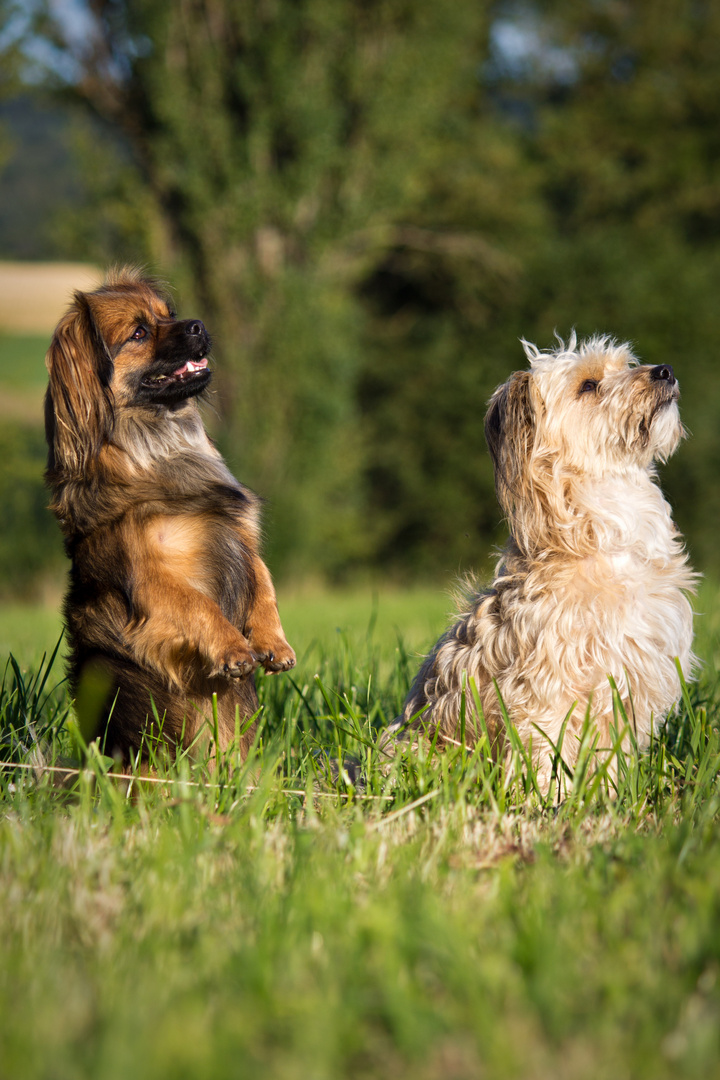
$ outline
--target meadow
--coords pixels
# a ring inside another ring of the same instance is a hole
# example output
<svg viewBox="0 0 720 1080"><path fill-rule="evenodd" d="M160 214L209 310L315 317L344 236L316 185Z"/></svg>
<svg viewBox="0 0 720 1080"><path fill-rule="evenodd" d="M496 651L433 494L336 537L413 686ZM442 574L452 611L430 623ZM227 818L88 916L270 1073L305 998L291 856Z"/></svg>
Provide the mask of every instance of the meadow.
<svg viewBox="0 0 720 1080"><path fill-rule="evenodd" d="M484 746L383 756L377 733L397 714L419 660L446 620L449 579L433 589L280 592L282 618L299 660L291 676L260 677L261 733L246 765L230 753L211 768L182 755L128 781L75 724L62 670L58 605L64 561L42 483L44 352L71 288L87 284L76 264L51 271L53 299L16 264L0 266L0 599L0 790L0 1080L227 1080L477 1080L667 1080L720 1077L720 606L718 369L720 4L622 4L352 1L65 4L10 5L3 35L0 250L5 257L144 261L170 277L185 315L210 319L219 350L217 429L242 478L269 500L268 559L280 580L318 573L335 582L380 573L410 581L471 564L497 539L498 515L480 421L489 393L522 362L518 336L549 345L554 334L607 332L634 343L643 361L677 365L690 439L661 475L695 562L717 576L698 594L697 651L704 664L647 754L619 754L616 785L583 752L561 799L543 796L518 746L508 767L495 764ZM349 753L364 764L362 788L328 766ZM43 112L62 105L45 153Z"/></svg>
<svg viewBox="0 0 720 1080"><path fill-rule="evenodd" d="M519 752L512 771L496 766L486 753L423 751L387 762L377 747L377 732L397 712L421 653L441 628L451 603L443 589L280 595L281 612L300 662L291 676L261 677L262 726L252 759L244 768L230 755L212 771L184 759L158 765L158 783L112 779L112 762L74 726L59 656L49 663L58 624L55 612L26 608L21 647L5 669L0 716L3 766L0 772L0 1076L29 1078L126 1077L420 1078L711 1077L720 1074L720 860L717 704L720 697L720 607L717 589L706 584L698 599L698 648L704 667L648 755L621 757L617 791L581 764L563 801L542 798ZM329 776L326 760L349 752L363 760L368 781L362 791ZM0 620L0 640L12 638L20 608ZM63 779L38 767L54 763L77 770Z"/></svg>
<svg viewBox="0 0 720 1080"><path fill-rule="evenodd" d="M381 584L340 592L314 587L279 594L283 623L299 658L292 676L259 677L262 728L251 759L244 767L231 753L212 770L185 758L157 762L156 782L113 776L114 763L76 727L63 675L59 594L63 563L41 482L43 447L39 426L46 337L0 337L0 388L8 419L31 434L5 438L3 580L19 589L45 571L52 603L9 601L0 610L0 934L0 1079L260 1077L280 1080L540 1078L667 1078L720 1076L720 735L720 591L707 583L697 599L697 650L704 664L649 754L620 758L617 791L582 760L563 800L542 797L519 750L510 770L495 766L482 743L474 753L429 748L388 761L378 747L378 734L399 710L421 653L432 644L452 608L452 576L434 587L399 590ZM348 754L363 762L366 784L356 790L345 775L334 781L327 764Z"/></svg>

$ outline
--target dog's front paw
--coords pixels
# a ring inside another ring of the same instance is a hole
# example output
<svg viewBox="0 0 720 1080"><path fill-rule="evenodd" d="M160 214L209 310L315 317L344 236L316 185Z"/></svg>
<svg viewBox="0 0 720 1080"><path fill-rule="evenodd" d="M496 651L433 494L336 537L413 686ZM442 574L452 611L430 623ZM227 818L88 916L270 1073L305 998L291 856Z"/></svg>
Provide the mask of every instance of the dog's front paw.
<svg viewBox="0 0 720 1080"><path fill-rule="evenodd" d="M241 646L228 649L222 657L215 669L211 672L212 676L223 676L227 678L240 678L248 675L256 669L262 659L250 648Z"/></svg>
<svg viewBox="0 0 720 1080"><path fill-rule="evenodd" d="M252 640L253 650L258 657L259 662L268 673L275 673L289 670L296 665L296 657L294 651L285 640L281 640L270 644L265 642L262 648Z"/></svg>

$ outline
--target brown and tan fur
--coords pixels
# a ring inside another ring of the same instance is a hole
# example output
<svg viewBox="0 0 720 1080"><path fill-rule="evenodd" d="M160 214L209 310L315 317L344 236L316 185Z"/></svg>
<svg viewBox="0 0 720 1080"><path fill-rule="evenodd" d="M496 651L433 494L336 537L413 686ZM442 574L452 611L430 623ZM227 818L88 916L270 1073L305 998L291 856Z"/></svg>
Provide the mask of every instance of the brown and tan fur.
<svg viewBox="0 0 720 1080"><path fill-rule="evenodd" d="M474 680L496 754L508 749L501 699L536 766L541 784L548 789L557 746L570 767L574 764L587 716L591 721L590 736L599 750L611 748L616 718L609 675L615 681L637 745L643 749L681 693L675 658L689 677L694 667L692 613L687 597L695 580L669 508L656 481L656 464L673 453L684 434L677 407L679 389L671 366L638 365L628 347L599 336L577 345L575 338L548 353L524 342L531 369L514 373L491 397L484 428L495 471L497 494L512 531L489 590L467 587L459 616L426 658L408 696L402 718L389 730L398 737L423 727L441 743L459 744L463 714L465 740L472 746L481 734L469 680Z"/></svg>
<svg viewBox="0 0 720 1080"><path fill-rule="evenodd" d="M157 710L165 740L189 747L212 716L212 695L217 694L220 748L230 746L239 727L243 754L252 742L255 726L248 722L258 708L253 672L259 664L272 672L291 669L296 658L283 633L270 574L260 556L259 499L235 480L204 430L196 400L210 379L206 356L211 342L201 321L177 320L162 287L135 270L113 272L96 292L77 294L55 332L47 357L46 431L49 449L46 478L72 565L64 612L70 648L69 673L72 690L82 700L85 675L104 684L104 700L95 720L108 752L129 759L137 754Z"/></svg>

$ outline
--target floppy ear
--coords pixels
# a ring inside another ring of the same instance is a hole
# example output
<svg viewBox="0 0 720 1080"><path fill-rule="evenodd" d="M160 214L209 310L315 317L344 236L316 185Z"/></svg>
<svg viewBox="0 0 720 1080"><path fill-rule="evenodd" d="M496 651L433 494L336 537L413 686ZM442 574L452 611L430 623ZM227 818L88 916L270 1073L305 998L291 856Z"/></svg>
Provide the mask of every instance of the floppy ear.
<svg viewBox="0 0 720 1080"><path fill-rule="evenodd" d="M512 516L514 507L530 496L530 482L529 463L535 439L536 419L532 401L531 383L532 375L529 371L515 372L507 382L497 389L491 398L485 420L485 435L494 468L497 497L508 517Z"/></svg>
<svg viewBox="0 0 720 1080"><path fill-rule="evenodd" d="M45 399L45 416L46 436L49 448L48 470L80 474L111 435L113 424L113 407L110 386L113 364L105 343L94 322L87 298L83 293L75 293L73 305L56 328L46 359L49 383Z"/></svg>

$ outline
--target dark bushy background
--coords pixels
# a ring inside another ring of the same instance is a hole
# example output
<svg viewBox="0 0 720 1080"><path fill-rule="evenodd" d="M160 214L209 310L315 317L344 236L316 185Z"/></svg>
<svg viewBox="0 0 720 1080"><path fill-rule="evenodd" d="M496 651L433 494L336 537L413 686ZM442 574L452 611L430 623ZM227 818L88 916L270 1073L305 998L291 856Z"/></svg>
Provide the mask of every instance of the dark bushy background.
<svg viewBox="0 0 720 1080"><path fill-rule="evenodd" d="M426 0L202 0L182 5L166 0L98 0L59 19L51 4L35 23L6 0L6 132L21 109L56 117L42 145L62 144L61 160L46 182L27 230L0 213L0 256L148 262L176 285L182 313L202 316L215 335L218 372L211 426L239 476L268 498L269 562L284 576L314 575L337 581L370 571L411 579L480 565L500 526L481 429L485 403L494 386L524 362L518 337L549 345L554 334L605 332L633 341L642 361L674 364L683 388L683 410L693 436L662 475L697 564L718 572L720 434L716 351L720 304L720 5L669 0L660 5L582 0L514 4ZM9 140L0 187L14 183L22 200L22 166Z"/></svg>

